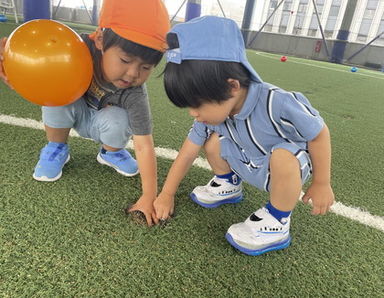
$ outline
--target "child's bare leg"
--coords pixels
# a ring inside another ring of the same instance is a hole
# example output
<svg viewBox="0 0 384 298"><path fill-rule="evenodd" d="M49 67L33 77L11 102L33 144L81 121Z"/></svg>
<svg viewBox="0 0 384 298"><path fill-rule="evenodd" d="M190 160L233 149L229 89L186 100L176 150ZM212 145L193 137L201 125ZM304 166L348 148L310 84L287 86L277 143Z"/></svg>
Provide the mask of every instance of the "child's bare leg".
<svg viewBox="0 0 384 298"><path fill-rule="evenodd" d="M301 190L300 164L296 157L290 152L284 149L277 149L273 151L270 160L271 183L270 196L270 203L277 209L283 211L292 211L297 203Z"/></svg>
<svg viewBox="0 0 384 298"><path fill-rule="evenodd" d="M68 138L69 133L71 128L53 128L46 125L45 124L45 129L47 138L49 142L64 143L66 143Z"/></svg>
<svg viewBox="0 0 384 298"><path fill-rule="evenodd" d="M232 171L227 162L223 159L222 158L220 154L220 143L219 136L215 133L214 132L206 142L204 146L204 150L206 154L207 159L213 171L216 175L223 175L231 172Z"/></svg>
<svg viewBox="0 0 384 298"><path fill-rule="evenodd" d="M290 215L296 204L301 191L301 173L299 160L289 151L285 149L280 148L273 151L269 160L270 180L270 201L263 207L257 210L242 223L233 224L227 231L226 238L232 245L244 253L251 255L258 255L273 250L283 249L289 246L291 240L289 231L290 227Z"/></svg>
<svg viewBox="0 0 384 298"><path fill-rule="evenodd" d="M106 151L115 152L120 150L123 148L117 148L113 147L103 144L102 146Z"/></svg>
<svg viewBox="0 0 384 298"><path fill-rule="evenodd" d="M270 200L264 207L257 210L242 223L233 224L227 231L226 238L234 247L247 254L252 255L258 255L273 250L283 249L289 246L291 240L289 232L290 226L290 215L296 204L301 190L301 181L300 164L296 157L289 151L285 149L280 148L274 150L271 155L269 162L270 172Z"/></svg>

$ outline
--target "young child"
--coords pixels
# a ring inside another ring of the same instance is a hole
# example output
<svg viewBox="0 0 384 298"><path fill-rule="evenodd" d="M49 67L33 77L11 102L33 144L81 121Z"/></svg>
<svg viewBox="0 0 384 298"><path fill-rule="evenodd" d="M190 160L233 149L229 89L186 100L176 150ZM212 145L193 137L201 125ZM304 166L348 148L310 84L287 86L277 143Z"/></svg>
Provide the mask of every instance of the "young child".
<svg viewBox="0 0 384 298"><path fill-rule="evenodd" d="M229 19L206 16L173 27L167 37L169 48L167 55L167 63L164 73L164 84L168 97L177 107L188 107L190 115L196 119L193 126L170 170L161 192L154 203L158 218L167 219L173 212L175 194L180 183L195 159L201 147L205 149L206 155L215 175L207 185L196 187L191 194L192 200L203 207L214 208L226 203L238 203L242 198L242 180L262 190L269 192L270 198L267 204L253 213L243 222L230 226L225 236L230 244L245 254L258 255L268 251L282 249L288 246L291 240L289 231L292 212L301 194L302 185L313 173L313 179L303 198L306 203L311 198L313 205L312 214L325 214L333 203L334 197L330 182L331 149L329 131L323 120L302 94L283 90L270 84L263 82L247 60L242 35L235 22Z"/></svg>
<svg viewBox="0 0 384 298"><path fill-rule="evenodd" d="M70 159L69 147L67 141L70 130L74 128L81 136L92 139L101 144L101 149L97 156L97 162L111 167L124 176L133 176L140 172L142 183L142 196L130 210L138 210L144 213L149 226L153 220L157 222L152 205L157 193L157 172L152 133L151 115L145 83L154 68L160 61L166 48L165 36L170 27L168 14L161 0L104 0L99 19L99 27L96 32L90 35L82 34L81 36L89 48L93 59L94 73L92 83L82 98L70 105L57 107L42 107L42 116L45 127L48 143L41 151L40 157L33 174L33 178L39 181L56 181L61 177L63 167ZM124 147L132 136L137 162ZM3 72L2 79L7 82ZM2 49L6 40L2 40Z"/></svg>

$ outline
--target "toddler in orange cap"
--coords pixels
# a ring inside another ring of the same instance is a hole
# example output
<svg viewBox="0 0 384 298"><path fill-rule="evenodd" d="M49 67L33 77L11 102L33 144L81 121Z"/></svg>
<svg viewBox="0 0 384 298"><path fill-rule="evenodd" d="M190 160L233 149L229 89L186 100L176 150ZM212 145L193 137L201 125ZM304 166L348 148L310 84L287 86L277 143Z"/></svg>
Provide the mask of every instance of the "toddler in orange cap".
<svg viewBox="0 0 384 298"><path fill-rule="evenodd" d="M154 213L153 202L157 193L157 172L152 133L151 113L145 83L154 68L160 61L166 48L165 36L170 28L168 13L161 0L104 0L100 15L98 29L92 35L81 34L90 51L93 59L94 72L92 83L84 95L74 103L66 106L52 107L42 107L42 116L45 127L48 143L41 151L39 160L33 174L33 178L39 181L57 181L62 175L62 168L71 159L67 142L70 129L75 129L81 136L92 139L101 145L96 158L100 164L109 166L124 176L134 176L140 172L142 184L142 195L129 211L139 210L145 214L147 224L151 225L158 221ZM131 137L133 140L137 161L130 154L125 147ZM0 77L6 81L0 60ZM5 37L0 43L0 54L5 42Z"/></svg>

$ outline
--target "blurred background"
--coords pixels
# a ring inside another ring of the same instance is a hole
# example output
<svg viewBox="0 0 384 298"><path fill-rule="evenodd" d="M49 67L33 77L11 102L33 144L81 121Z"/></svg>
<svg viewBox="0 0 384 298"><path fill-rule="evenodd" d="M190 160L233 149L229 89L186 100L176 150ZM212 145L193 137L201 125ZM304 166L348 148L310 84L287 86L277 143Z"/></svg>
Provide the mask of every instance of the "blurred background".
<svg viewBox="0 0 384 298"><path fill-rule="evenodd" d="M169 12L172 23L183 22L198 16L209 15L223 16L235 20L242 29L247 48L266 52L358 66L384 71L384 0L379 0L163 0ZM0 0L0 21L14 20L19 21L28 20L28 14L35 18L50 18L66 22L96 25L98 12L104 0Z"/></svg>

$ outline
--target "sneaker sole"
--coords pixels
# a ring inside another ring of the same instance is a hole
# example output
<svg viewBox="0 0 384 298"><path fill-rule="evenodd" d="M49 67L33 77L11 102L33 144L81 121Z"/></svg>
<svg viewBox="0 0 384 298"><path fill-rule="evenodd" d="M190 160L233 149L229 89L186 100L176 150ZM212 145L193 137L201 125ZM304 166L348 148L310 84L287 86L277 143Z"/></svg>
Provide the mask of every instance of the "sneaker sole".
<svg viewBox="0 0 384 298"><path fill-rule="evenodd" d="M136 175L140 172L139 171L138 169L135 173L127 173L119 169L114 165L104 160L100 155L100 152L97 156L97 160L100 164L108 166L114 169L120 174L127 177L131 177Z"/></svg>
<svg viewBox="0 0 384 298"><path fill-rule="evenodd" d="M227 204L231 204L238 203L243 200L243 195L237 196L239 197L235 197L228 199L227 199L210 204L199 201L194 193L191 193L190 196L193 201L199 205L206 208L215 208L221 206L219 205Z"/></svg>
<svg viewBox="0 0 384 298"><path fill-rule="evenodd" d="M38 181L45 182L52 182L56 181L61 178L62 174L62 171L60 171L60 172L56 177L50 178L49 178L45 176L40 176L42 177L35 176L35 172L33 175L33 178ZM70 155L69 154L63 166L64 167L66 163L68 163L70 159Z"/></svg>
<svg viewBox="0 0 384 298"><path fill-rule="evenodd" d="M260 255L267 252L276 250L280 250L286 248L290 245L291 239L290 235L286 240L285 240L281 242L270 245L265 247L261 249L253 250L245 248L237 244L229 233L226 233L225 237L228 242L234 247L243 253L248 255L255 256Z"/></svg>

